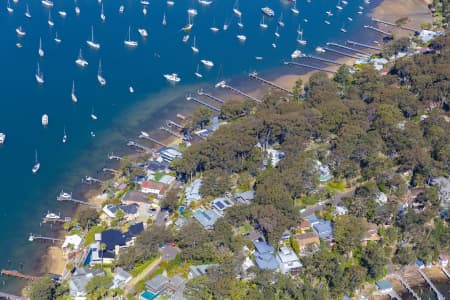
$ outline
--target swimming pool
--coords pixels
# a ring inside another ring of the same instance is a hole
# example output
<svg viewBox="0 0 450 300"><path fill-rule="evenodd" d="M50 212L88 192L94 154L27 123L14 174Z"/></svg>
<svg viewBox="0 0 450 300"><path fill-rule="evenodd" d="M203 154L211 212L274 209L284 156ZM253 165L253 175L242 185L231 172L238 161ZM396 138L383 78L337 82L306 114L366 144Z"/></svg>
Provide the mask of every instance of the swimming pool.
<svg viewBox="0 0 450 300"><path fill-rule="evenodd" d="M153 294L153 293L149 291L146 291L140 294L140 299L147 300L151 300L155 299L160 295L158 294Z"/></svg>

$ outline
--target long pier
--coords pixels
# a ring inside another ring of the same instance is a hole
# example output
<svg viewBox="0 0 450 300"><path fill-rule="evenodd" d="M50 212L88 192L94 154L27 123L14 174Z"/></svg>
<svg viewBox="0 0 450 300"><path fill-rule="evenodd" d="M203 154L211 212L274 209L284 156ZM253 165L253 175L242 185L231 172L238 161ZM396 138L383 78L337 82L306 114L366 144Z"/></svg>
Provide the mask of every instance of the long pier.
<svg viewBox="0 0 450 300"><path fill-rule="evenodd" d="M369 29L370 29L379 33L383 34L387 36L392 36L392 33L382 30L370 25L364 25L364 28Z"/></svg>
<svg viewBox="0 0 450 300"><path fill-rule="evenodd" d="M122 160L123 158L119 156L117 156L112 153L110 154L108 154L108 159L111 160Z"/></svg>
<svg viewBox="0 0 450 300"><path fill-rule="evenodd" d="M40 277L36 276L28 275L20 272L16 270L9 270L3 269L0 271L0 275L15 277L24 279L32 281L40 279ZM22 299L24 298L20 298L18 299Z"/></svg>
<svg viewBox="0 0 450 300"><path fill-rule="evenodd" d="M142 150L147 153L150 153L154 151L150 148L140 144L133 141L129 141L126 146L135 147ZM145 137L144 135L140 135L139 138L143 138Z"/></svg>
<svg viewBox="0 0 450 300"><path fill-rule="evenodd" d="M186 99L188 101L193 101L205 106L210 109L217 112L220 112L220 109L217 107L201 100L195 97L191 96L187 96Z"/></svg>
<svg viewBox="0 0 450 300"><path fill-rule="evenodd" d="M441 269L446 276L450 279L450 273L445 269L446 268L442 266Z"/></svg>
<svg viewBox="0 0 450 300"><path fill-rule="evenodd" d="M139 138L144 139L146 139L161 146L166 147L167 147L167 145L151 137L147 134L141 134L140 133ZM141 144L140 146L142 146ZM150 152L149 150L148 152Z"/></svg>
<svg viewBox="0 0 450 300"><path fill-rule="evenodd" d="M327 72L335 74L336 72L337 71L330 70L323 68L313 66L299 63L293 62L284 62L285 65L293 65L295 66L308 68L320 71Z"/></svg>
<svg viewBox="0 0 450 300"><path fill-rule="evenodd" d="M178 138L182 138L182 136L178 133L174 131L167 127L163 126L162 127L161 125L160 130L162 130Z"/></svg>
<svg viewBox="0 0 450 300"><path fill-rule="evenodd" d="M2 292L0 292L0 297L1 299L14 300L25 300L27 299L16 295L11 294Z"/></svg>
<svg viewBox="0 0 450 300"><path fill-rule="evenodd" d="M85 183L90 184L94 183L98 183L101 184L105 182L101 180L90 176L86 176L82 178L82 182Z"/></svg>
<svg viewBox="0 0 450 300"><path fill-rule="evenodd" d="M345 56L356 59L362 59L360 58L362 57L351 54L340 51L326 47L324 47L322 48L326 50L326 51L331 52L338 54L342 56Z"/></svg>
<svg viewBox="0 0 450 300"><path fill-rule="evenodd" d="M343 64L336 61L329 59L319 57L311 55L305 55L307 56L303 56L306 58L318 60L324 62L333 64L341 66Z"/></svg>
<svg viewBox="0 0 450 300"><path fill-rule="evenodd" d="M84 205L93 207L98 209L102 208L99 205L85 201L81 200L74 199L72 196L72 194L64 193L63 191L56 197L57 201L69 201Z"/></svg>
<svg viewBox="0 0 450 300"><path fill-rule="evenodd" d="M221 81L214 86L216 87L225 88L229 89L237 94L238 94L249 99L254 101L258 103L259 103L263 102L261 100L246 93L233 87L229 85L227 85L225 81Z"/></svg>
<svg viewBox="0 0 450 300"><path fill-rule="evenodd" d="M383 49L380 47L373 46L371 45L365 44L350 40L347 40L346 42L347 44L361 47L380 51Z"/></svg>
<svg viewBox="0 0 450 300"><path fill-rule="evenodd" d="M392 276L399 281L406 290L417 300L421 300L421 298L409 285L400 275L396 274L392 274L391 276Z"/></svg>
<svg viewBox="0 0 450 300"><path fill-rule="evenodd" d="M62 223L66 223L71 221L72 220L71 217L67 217L61 218L63 217L57 218L49 218L45 217L42 219L42 223L46 223L51 222L55 223L57 222Z"/></svg>
<svg viewBox="0 0 450 300"><path fill-rule="evenodd" d="M117 169L108 168L104 167L103 169L102 167L102 172L106 172L104 173L108 172L116 175L120 174L120 171L116 170Z"/></svg>
<svg viewBox="0 0 450 300"><path fill-rule="evenodd" d="M417 30L406 26L400 25L398 25L394 23L382 20L376 18L372 18L372 21L386 25L387 25L400 28L406 30L414 32L419 31Z"/></svg>
<svg viewBox="0 0 450 300"><path fill-rule="evenodd" d="M200 96L204 96L218 102L222 104L226 102L222 99L211 94L204 92L203 89L201 89L197 91L197 94Z"/></svg>
<svg viewBox="0 0 450 300"><path fill-rule="evenodd" d="M367 52L357 49L353 48L343 45L336 43L331 42L327 42L326 45L328 46L332 46L342 48L346 50L358 53L366 56L370 56L371 54Z"/></svg>
<svg viewBox="0 0 450 300"><path fill-rule="evenodd" d="M290 95L293 95L293 93L287 89L276 84L263 78L259 76L257 72L251 72L250 74L249 72L249 77L253 79L257 80L271 87L278 89L287 93Z"/></svg>
<svg viewBox="0 0 450 300"><path fill-rule="evenodd" d="M41 240L55 242L64 242L64 240L62 239L50 237L42 236L38 236L31 234L30 235L28 239L31 243L32 242L36 240Z"/></svg>
<svg viewBox="0 0 450 300"><path fill-rule="evenodd" d="M421 269L418 269L418 271L423 278L424 278L427 283L431 288L434 292L435 293L438 300L445 300L445 298L436 287L432 282Z"/></svg>

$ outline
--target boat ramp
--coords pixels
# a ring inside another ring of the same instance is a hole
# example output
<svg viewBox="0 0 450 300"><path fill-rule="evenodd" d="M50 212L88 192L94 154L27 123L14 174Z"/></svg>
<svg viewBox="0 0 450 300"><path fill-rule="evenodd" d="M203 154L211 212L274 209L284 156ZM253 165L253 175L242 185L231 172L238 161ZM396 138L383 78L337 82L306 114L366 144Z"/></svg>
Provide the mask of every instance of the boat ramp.
<svg viewBox="0 0 450 300"><path fill-rule="evenodd" d="M257 72L251 72L250 74L249 72L249 77L258 81L262 82L262 83L274 88L278 89L289 94L289 95L293 95L292 92L285 88L280 86L259 76Z"/></svg>

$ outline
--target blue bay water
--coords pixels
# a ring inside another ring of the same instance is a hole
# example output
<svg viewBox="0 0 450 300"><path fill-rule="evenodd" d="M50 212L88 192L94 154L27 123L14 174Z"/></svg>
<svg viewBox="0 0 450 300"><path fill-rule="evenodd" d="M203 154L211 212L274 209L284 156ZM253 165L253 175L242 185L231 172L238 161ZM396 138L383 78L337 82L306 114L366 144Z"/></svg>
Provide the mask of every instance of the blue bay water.
<svg viewBox="0 0 450 300"><path fill-rule="evenodd" d="M298 1L299 16L294 16L290 10L290 4L274 0L255 1L243 0L239 2L244 28L240 29L236 24L238 20L232 11L234 1L215 0L211 6L202 6L195 0L178 1L170 8L161 0L150 1L147 15L142 14L142 5L137 1L104 1L105 23L100 21L100 5L95 1L81 0L75 1L57 0L53 9L43 7L39 1L20 0L17 4L10 3L15 10L12 15L6 12L6 0L0 1L0 91L0 131L7 134L6 143L0 147L0 227L2 231L0 241L0 268L17 269L32 273L37 273L37 260L48 245L37 242L27 242L28 233L55 235L56 231L47 226L40 226L40 220L48 210L67 213L74 208L70 203L56 203L55 196L63 188L69 191L78 186L82 175L92 175L105 164L107 152L120 151L128 138L135 138L144 121L148 129L159 126L166 115L193 105L179 100L185 94L205 85L210 86L219 80L240 76L254 70L269 73L271 69L280 72L280 62L285 59L297 48L313 55L315 47L329 41L344 41L350 38L361 41L371 35L361 27L368 22L367 14L378 2L366 5L363 0L350 0L341 12L336 9L337 1L324 0ZM192 19L194 25L187 44L181 42L184 33L180 30L188 23L187 8L196 8L199 14ZM259 27L262 16L260 8L267 5L275 10L276 18L264 18L269 28L264 30ZM163 78L163 74L177 72L183 81L174 87ZM101 44L101 50L91 50L85 42L89 37L93 25L95 40ZM96 78L99 58L103 65L103 74L107 81L106 86L100 87ZM131 25L131 37L140 43L134 50L123 46ZM80 47L89 65L84 69L79 68L75 63ZM296 41L299 23L308 42L305 47L300 47ZM45 78L44 85L37 84L34 77L37 61ZM31 173L36 148L42 168L36 175ZM276 40L274 35L281 12L286 26L279 28L280 38ZM79 103L71 103L70 94L74 79ZM209 70L201 66L200 59L212 60L216 66ZM17 283L3 278L4 289L13 290ZM38 52L39 37L42 37L45 56L39 59ZM45 113L49 115L49 124L46 129L41 126L41 116ZM149 38L142 39L137 32L137 28L147 28ZM26 37L18 38L15 30L20 24L26 32ZM195 55L190 48L194 35L200 52ZM193 75L199 63L204 78L200 80ZM324 24L327 9L332 11L331 25ZM244 44L237 40L236 34L246 34L247 40ZM24 15L26 2L33 17L28 20ZM69 138L66 144L61 143L64 126ZM51 29L47 23L49 10L55 23ZM75 2L82 9L79 17L74 14ZM62 40L60 45L53 41L56 31ZM99 119L94 122L90 117L93 108ZM358 6L364 6L364 15L357 15ZM161 25L164 12L167 18L167 28ZM123 16L118 11L120 3L126 7ZM68 12L64 19L58 15L60 9ZM221 31L213 34L209 28L214 25ZM129 84L133 85L135 94L128 93ZM227 31L222 30L224 23L230 24ZM342 25L347 29L347 34L340 31ZM90 136L91 130L96 133L95 139ZM262 56L264 60L256 60L254 56ZM15 48L18 41L24 48ZM174 109L167 109L170 102ZM275 41L277 48L271 46Z"/></svg>

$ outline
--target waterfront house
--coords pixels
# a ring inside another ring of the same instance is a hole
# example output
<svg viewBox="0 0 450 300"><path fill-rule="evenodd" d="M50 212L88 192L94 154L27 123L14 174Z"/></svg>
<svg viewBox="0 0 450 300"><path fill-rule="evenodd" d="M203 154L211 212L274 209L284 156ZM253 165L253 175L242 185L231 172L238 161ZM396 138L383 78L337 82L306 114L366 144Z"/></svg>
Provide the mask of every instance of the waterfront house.
<svg viewBox="0 0 450 300"><path fill-rule="evenodd" d="M234 204L232 201L227 198L215 198L211 203L212 208L220 215L223 216L224 214L225 209L226 209L233 206Z"/></svg>
<svg viewBox="0 0 450 300"><path fill-rule="evenodd" d="M258 240L254 242L255 252L254 251L255 262L256 266L261 269L275 270L278 268L278 264L275 258L274 253L274 248L266 242L261 240Z"/></svg>
<svg viewBox="0 0 450 300"><path fill-rule="evenodd" d="M82 238L78 235L74 234L76 235L67 235L61 247L63 251L64 257L69 258L77 252L80 248L81 242L82 242Z"/></svg>
<svg viewBox="0 0 450 300"><path fill-rule="evenodd" d="M102 210L107 216L111 218L115 218L116 216L116 214L119 209L118 205L108 204L104 206Z"/></svg>
<svg viewBox="0 0 450 300"><path fill-rule="evenodd" d="M439 256L439 264L443 267L447 267L449 259L450 258L446 255L442 253Z"/></svg>
<svg viewBox="0 0 450 300"><path fill-rule="evenodd" d="M300 234L294 237L299 247L299 249L302 254L306 254L306 250L313 249L318 249L320 244L320 240L319 237L316 232L310 232L306 233Z"/></svg>
<svg viewBox="0 0 450 300"><path fill-rule="evenodd" d="M291 249L287 247L281 247L276 257L281 273L285 274L289 273L293 275L297 274L301 271L302 265L299 259L292 249Z"/></svg>
<svg viewBox="0 0 450 300"><path fill-rule="evenodd" d="M316 165L316 168L319 173L320 174L319 179L320 182L324 182L328 181L334 177L331 174L331 172L328 166L323 164L318 160L315 161Z"/></svg>
<svg viewBox="0 0 450 300"><path fill-rule="evenodd" d="M250 190L234 195L235 202L236 201L243 204L249 204L254 199L255 195L255 191L254 190Z"/></svg>
<svg viewBox="0 0 450 300"><path fill-rule="evenodd" d="M210 269L219 266L216 264L203 264L205 265L200 265L190 266L189 269L188 278L191 279L197 276L199 276L207 274Z"/></svg>
<svg viewBox="0 0 450 300"><path fill-rule="evenodd" d="M166 185L162 183L158 182L150 181L143 181L141 185L141 192L145 194L150 194L154 195L159 199L163 197L165 193L166 189Z"/></svg>
<svg viewBox="0 0 450 300"><path fill-rule="evenodd" d="M115 289L116 288L122 288L132 279L132 275L127 272L121 268L119 267L114 270L114 274L113 283L111 288Z"/></svg>
<svg viewBox="0 0 450 300"><path fill-rule="evenodd" d="M158 274L150 280L148 280L145 284L146 289L150 291L151 293L155 294L159 294L165 290L169 281L169 280L166 276L159 274Z"/></svg>
<svg viewBox="0 0 450 300"><path fill-rule="evenodd" d="M334 239L333 230L333 226L331 222L332 221L324 220L320 220L320 222L313 225L313 229L319 236L319 237L325 241L330 242Z"/></svg>
<svg viewBox="0 0 450 300"><path fill-rule="evenodd" d="M121 200L121 202L128 205L129 204L141 204L141 203L145 204L149 204L149 200L147 195L143 193L138 191L134 191L130 190L131 191L127 191L123 196Z"/></svg>
<svg viewBox="0 0 450 300"><path fill-rule="evenodd" d="M184 195L185 197L185 202L186 206L191 206L189 205L193 202L199 201L202 197L201 193L199 191L202 184L202 179L196 178L191 184L186 187Z"/></svg>
<svg viewBox="0 0 450 300"><path fill-rule="evenodd" d="M103 207L102 211L110 218L115 218L118 211L122 211L123 212L126 219L130 220L134 219L137 215L138 210L139 206L136 204L122 205L118 205L108 204Z"/></svg>
<svg viewBox="0 0 450 300"><path fill-rule="evenodd" d="M150 160L147 165L147 170L152 173L154 173L166 171L169 165L167 162L165 162L162 158L160 159L154 160Z"/></svg>
<svg viewBox="0 0 450 300"><path fill-rule="evenodd" d="M178 151L171 147L163 147L159 149L158 152L159 153L161 158L166 161L169 162L173 161L173 160L182 156L182 153Z"/></svg>
<svg viewBox="0 0 450 300"><path fill-rule="evenodd" d="M380 281L376 282L376 285L380 290L382 294L388 294L392 292L393 291L393 287L391 283L389 281L385 280L378 280Z"/></svg>
<svg viewBox="0 0 450 300"><path fill-rule="evenodd" d="M98 269L90 269L81 267L76 270L69 281L69 291L70 295L76 299L86 299L87 292L86 287L89 281L93 278L97 276L101 276L105 275L103 271Z"/></svg>
<svg viewBox="0 0 450 300"><path fill-rule="evenodd" d="M214 210L206 209L208 210L198 210L194 213L193 218L199 222L205 229L213 229L213 227L215 223L221 216Z"/></svg>

